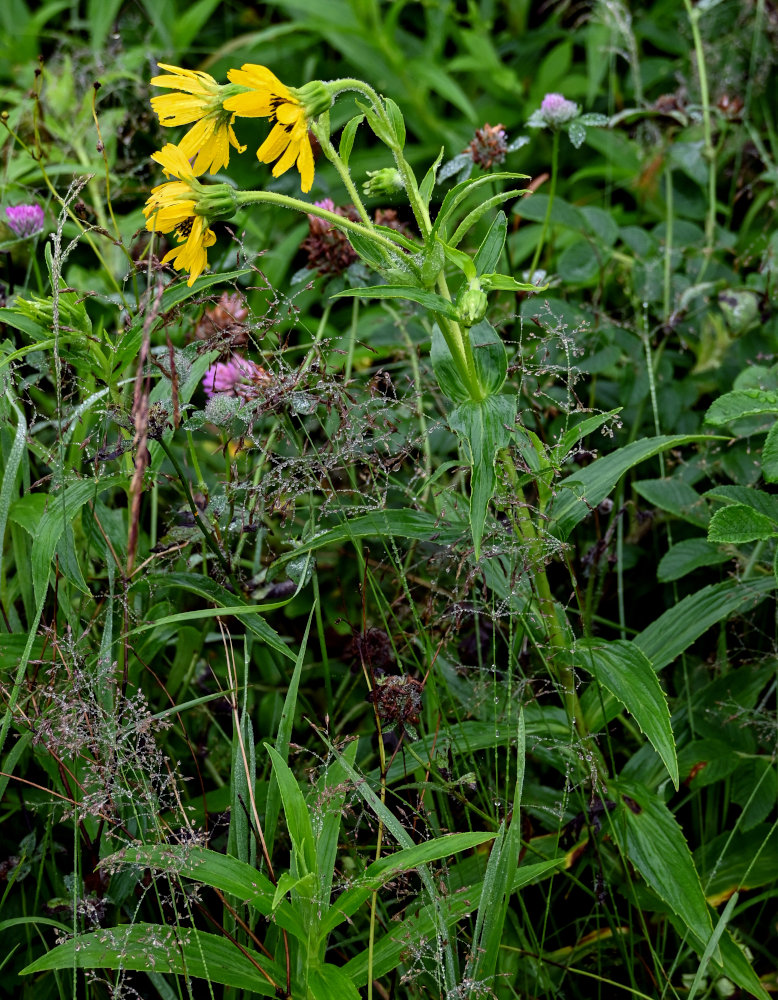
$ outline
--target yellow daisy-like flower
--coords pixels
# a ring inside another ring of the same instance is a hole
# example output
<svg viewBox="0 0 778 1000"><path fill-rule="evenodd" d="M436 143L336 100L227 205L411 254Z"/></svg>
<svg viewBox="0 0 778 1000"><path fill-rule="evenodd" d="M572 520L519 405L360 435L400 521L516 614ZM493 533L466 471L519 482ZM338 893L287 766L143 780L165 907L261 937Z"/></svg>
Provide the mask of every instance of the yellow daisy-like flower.
<svg viewBox="0 0 778 1000"><path fill-rule="evenodd" d="M267 67L245 63L240 70L231 69L227 74L231 83L247 88L245 92L234 94L224 100L223 107L239 117L266 117L276 124L256 153L260 162L267 163L277 160L272 170L273 176L277 177L296 164L301 178L301 191L308 192L312 187L314 175L314 159L308 132L310 116L328 108L331 101L329 94L316 105L301 99L300 92L286 87Z"/></svg>
<svg viewBox="0 0 778 1000"><path fill-rule="evenodd" d="M151 81L152 85L167 88L177 92L153 97L150 103L163 126L175 126L195 123L179 144L181 151L188 160L195 156L194 171L197 175L204 172L215 173L228 165L230 145L242 154L247 147L239 144L232 126L236 115L224 110L223 99L235 89L221 86L208 74L159 63L160 68L172 74L156 76Z"/></svg>
<svg viewBox="0 0 778 1000"><path fill-rule="evenodd" d="M189 287L208 265L206 249L215 243L216 236L209 227L207 217L197 212L203 190L186 155L179 146L168 144L161 151L153 154L152 158L161 164L166 174L173 176L177 179L154 187L144 209L147 230L166 233L175 232L180 245L169 251L163 259L162 263L172 262L176 270L189 272L188 283Z"/></svg>

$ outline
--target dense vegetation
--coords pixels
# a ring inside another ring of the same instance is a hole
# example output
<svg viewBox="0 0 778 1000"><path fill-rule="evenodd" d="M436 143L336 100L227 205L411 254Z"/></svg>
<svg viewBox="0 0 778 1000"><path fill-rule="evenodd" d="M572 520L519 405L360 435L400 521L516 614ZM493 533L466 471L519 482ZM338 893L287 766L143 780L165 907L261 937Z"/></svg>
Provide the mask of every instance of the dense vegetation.
<svg viewBox="0 0 778 1000"><path fill-rule="evenodd" d="M522 0L280 0L254 5L222 0L11 0L1 6L0 509L0 901L0 994L15 997L334 997L768 997L778 986L778 773L776 769L778 462L777 12L768 0L534 5Z"/></svg>

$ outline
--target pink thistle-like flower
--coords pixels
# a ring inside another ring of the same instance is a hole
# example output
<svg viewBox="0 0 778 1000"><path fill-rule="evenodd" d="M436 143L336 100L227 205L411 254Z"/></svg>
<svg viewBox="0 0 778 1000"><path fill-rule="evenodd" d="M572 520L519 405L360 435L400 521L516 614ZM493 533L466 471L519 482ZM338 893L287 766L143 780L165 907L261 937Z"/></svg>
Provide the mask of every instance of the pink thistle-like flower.
<svg viewBox="0 0 778 1000"><path fill-rule="evenodd" d="M265 369L253 362L235 354L226 362L216 362L207 369L202 382L205 393L209 398L219 394L246 399L257 395L260 386L269 381L269 376Z"/></svg>
<svg viewBox="0 0 778 1000"><path fill-rule="evenodd" d="M22 204L14 206L8 206L5 210L7 225L15 235L21 238L29 238L41 232L44 227L44 211L38 204Z"/></svg>
<svg viewBox="0 0 778 1000"><path fill-rule="evenodd" d="M541 104L540 113L547 123L551 125L558 125L566 123L579 115L579 106L558 93L550 93L545 95Z"/></svg>

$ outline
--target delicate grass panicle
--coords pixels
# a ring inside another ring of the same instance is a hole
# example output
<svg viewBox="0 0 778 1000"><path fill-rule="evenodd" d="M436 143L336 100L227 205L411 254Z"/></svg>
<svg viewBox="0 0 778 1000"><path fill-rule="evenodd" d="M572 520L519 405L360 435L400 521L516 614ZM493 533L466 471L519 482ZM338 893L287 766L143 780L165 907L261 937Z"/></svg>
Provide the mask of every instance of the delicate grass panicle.
<svg viewBox="0 0 778 1000"><path fill-rule="evenodd" d="M46 5L17 0L0 8L3 173L0 177L0 928L0 1000L269 996L305 1000L732 996L768 999L777 977L776 556L778 549L778 351L774 17L767 3L383 4L373 0L235 5L216 0Z"/></svg>

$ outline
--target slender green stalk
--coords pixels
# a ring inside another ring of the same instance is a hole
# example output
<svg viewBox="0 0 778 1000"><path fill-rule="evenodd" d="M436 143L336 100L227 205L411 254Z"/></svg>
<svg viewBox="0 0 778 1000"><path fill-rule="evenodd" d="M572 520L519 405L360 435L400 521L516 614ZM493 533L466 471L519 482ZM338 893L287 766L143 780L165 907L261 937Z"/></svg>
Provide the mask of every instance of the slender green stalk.
<svg viewBox="0 0 778 1000"><path fill-rule="evenodd" d="M716 213L716 152L713 141L712 120L707 71L703 44L700 30L701 8L692 6L691 0L684 0L684 4L691 27L700 87L702 110L704 147L703 153L708 165L708 201L705 225L705 255L698 279L701 280L707 267L714 246Z"/></svg>
<svg viewBox="0 0 778 1000"><path fill-rule="evenodd" d="M535 251L529 271L530 281L538 265L545 242L550 222L556 187L558 169L559 143L560 132L556 128L553 133L550 187L547 206L540 238Z"/></svg>
<svg viewBox="0 0 778 1000"><path fill-rule="evenodd" d="M339 175L364 225L374 232L374 224L367 212L352 178L348 168L330 141L329 136L329 113L321 116L318 122L314 123L312 130L328 160L332 163Z"/></svg>

